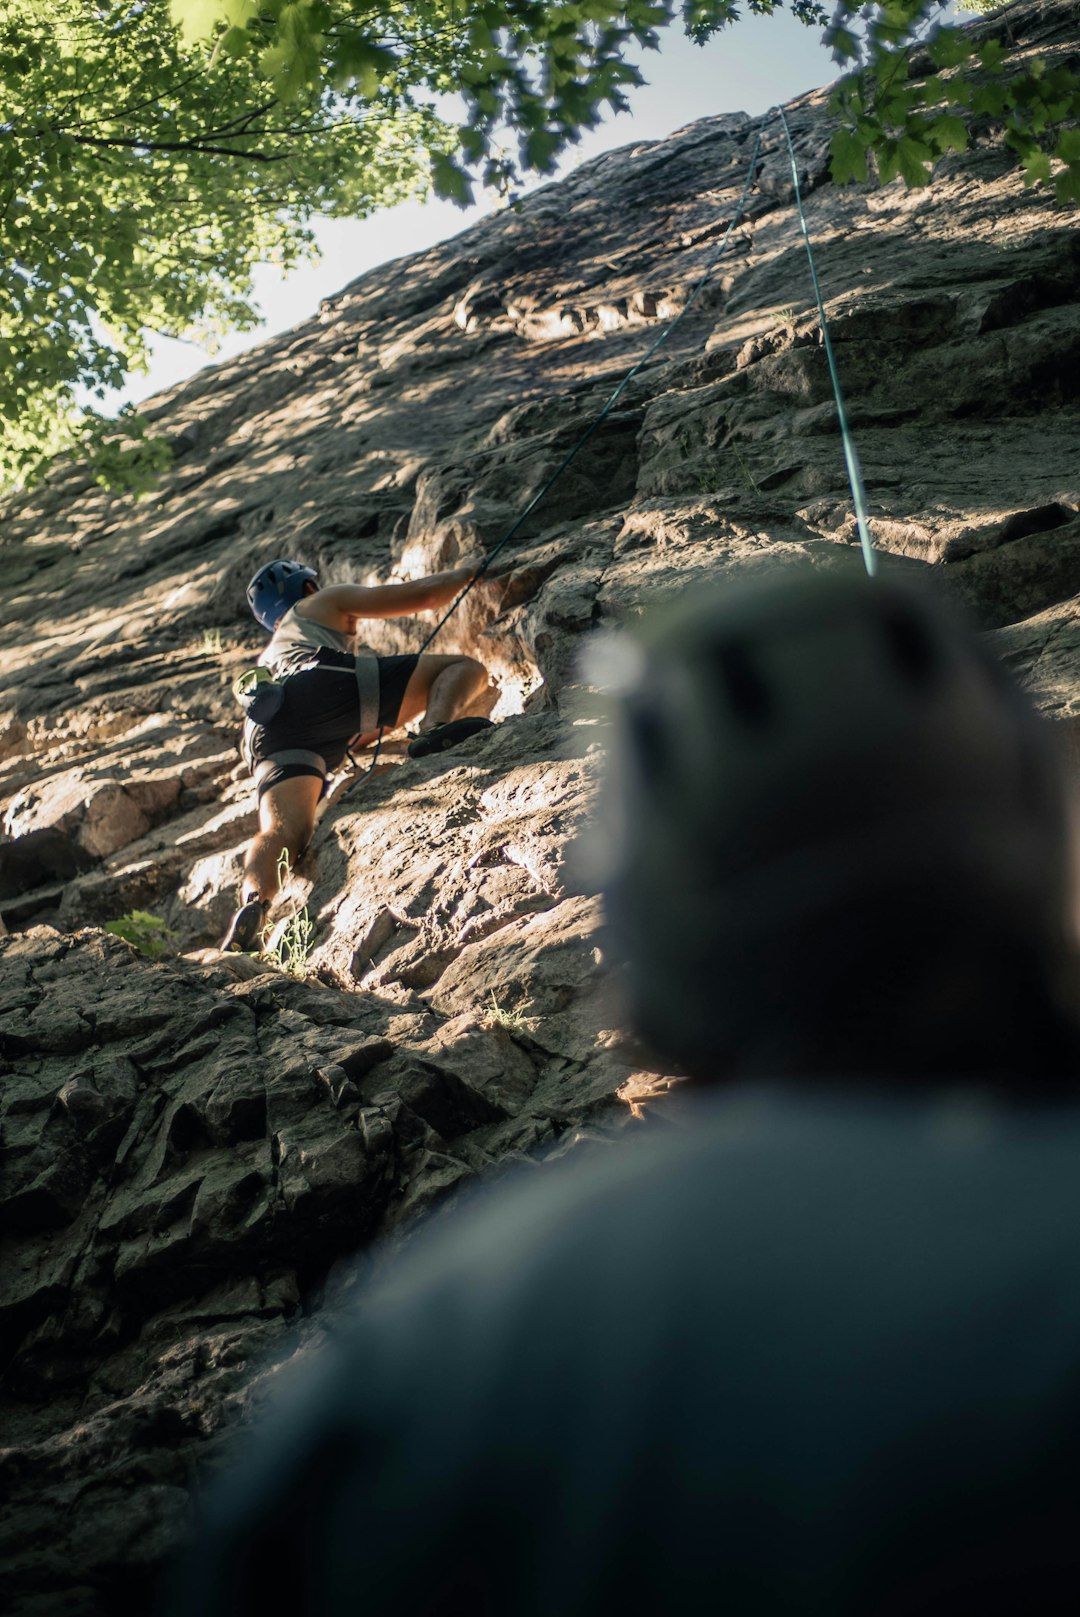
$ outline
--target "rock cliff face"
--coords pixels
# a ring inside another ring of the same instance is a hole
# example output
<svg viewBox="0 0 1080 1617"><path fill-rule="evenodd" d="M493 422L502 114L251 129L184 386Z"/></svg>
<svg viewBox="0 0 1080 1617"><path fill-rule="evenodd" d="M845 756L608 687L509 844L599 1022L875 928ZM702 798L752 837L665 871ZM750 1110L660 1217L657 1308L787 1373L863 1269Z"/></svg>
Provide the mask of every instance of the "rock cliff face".
<svg viewBox="0 0 1080 1617"><path fill-rule="evenodd" d="M572 892L564 872L569 839L589 810L599 744L576 662L584 638L699 584L802 557L820 568L851 564L855 535L831 396L778 124L768 125L748 210L709 288L508 549L499 580L472 595L435 648L472 650L491 668L501 726L438 759L390 765L354 789L338 785L280 912L307 911L315 930L301 976L210 950L233 905L240 850L255 821L229 682L261 644L242 595L253 567L278 553L303 557L326 582L420 575L491 545L550 474L621 376L686 300L741 190L757 125L736 113L601 158L443 246L364 275L291 333L156 400L150 412L175 449L175 468L145 501L107 497L75 466L7 506L3 529L5 638L0 653L0 844L3 1247L0 1266L7 1606L17 1612L92 1617L140 1608L155 1566L182 1526L194 1481L285 1359L314 1340L350 1272L350 1257L469 1179L525 1154L538 1163L663 1079L638 1069L604 1002L596 900ZM1067 736L1080 716L1080 319L1076 220L1021 184L992 127L921 191L830 184L825 92L789 106L828 309L886 566L935 575L973 611ZM1017 56L1077 60L1080 24L1069 0L1039 0L988 24ZM165 919L169 954L154 963L99 927L137 909ZM409 621L372 626L379 651L415 648L427 626Z"/></svg>

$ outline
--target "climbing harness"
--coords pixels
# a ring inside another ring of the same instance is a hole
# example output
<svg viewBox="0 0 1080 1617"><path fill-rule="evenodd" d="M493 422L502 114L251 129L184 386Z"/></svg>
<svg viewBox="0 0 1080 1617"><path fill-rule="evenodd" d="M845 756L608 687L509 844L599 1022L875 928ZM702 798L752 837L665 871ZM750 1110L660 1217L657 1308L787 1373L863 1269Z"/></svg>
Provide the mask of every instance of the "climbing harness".
<svg viewBox="0 0 1080 1617"><path fill-rule="evenodd" d="M382 732L377 723L380 705L378 661L375 654L366 650L349 652L326 640L341 640L339 635L307 620L288 622L288 604L277 616L270 661L242 671L233 682L233 696L242 707L246 721L241 747L242 755L259 778L253 746L253 727L268 727L281 712L285 703L287 686L292 677L320 668L352 672L356 679L360 733ZM298 563L284 561L270 564L271 569L286 569L283 587L287 590L299 579L292 604L299 600L307 580L316 576ZM277 750L258 764L272 770L275 762L318 763L325 775L326 767L319 755L311 754L293 758ZM263 568L249 586L249 600L267 569ZM345 751L354 767L359 767L350 750Z"/></svg>
<svg viewBox="0 0 1080 1617"><path fill-rule="evenodd" d="M523 526L609 415L629 385L676 330L702 292L743 217L757 167L763 134L774 117L779 117L785 137L791 169L798 220L806 250L840 430L847 473L853 499L864 566L870 578L877 573L877 561L866 513L867 499L861 466L846 410L804 208L793 139L782 105L770 108L759 125L742 190L733 215L684 306L625 375L591 423L571 447L559 465L496 543L488 550L475 574L465 585L424 640L417 655L423 655L494 560ZM377 764L382 738L381 729L370 765L360 779L350 783L349 791L369 777Z"/></svg>

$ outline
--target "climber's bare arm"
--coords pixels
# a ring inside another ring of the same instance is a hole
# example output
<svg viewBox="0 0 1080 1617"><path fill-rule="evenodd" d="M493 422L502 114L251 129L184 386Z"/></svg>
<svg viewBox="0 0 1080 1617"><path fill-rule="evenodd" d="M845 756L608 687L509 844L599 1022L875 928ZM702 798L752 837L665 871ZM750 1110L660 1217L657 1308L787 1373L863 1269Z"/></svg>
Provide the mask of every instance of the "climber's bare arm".
<svg viewBox="0 0 1080 1617"><path fill-rule="evenodd" d="M295 608L299 614L339 631L354 632L360 619L397 617L437 609L450 603L456 595L476 574L481 562L474 563L414 581L368 587L349 585L329 586L303 598Z"/></svg>

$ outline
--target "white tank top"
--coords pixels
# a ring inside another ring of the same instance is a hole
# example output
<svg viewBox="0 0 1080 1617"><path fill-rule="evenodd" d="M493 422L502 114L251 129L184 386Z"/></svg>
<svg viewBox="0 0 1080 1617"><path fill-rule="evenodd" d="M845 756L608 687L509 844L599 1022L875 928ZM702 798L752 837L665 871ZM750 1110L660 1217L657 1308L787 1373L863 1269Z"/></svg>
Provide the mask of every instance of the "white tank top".
<svg viewBox="0 0 1080 1617"><path fill-rule="evenodd" d="M355 637L299 614L291 607L279 622L269 643L259 659L260 664L269 667L277 674L284 674L309 663L312 651L322 648L335 650L352 657L369 649L358 644Z"/></svg>

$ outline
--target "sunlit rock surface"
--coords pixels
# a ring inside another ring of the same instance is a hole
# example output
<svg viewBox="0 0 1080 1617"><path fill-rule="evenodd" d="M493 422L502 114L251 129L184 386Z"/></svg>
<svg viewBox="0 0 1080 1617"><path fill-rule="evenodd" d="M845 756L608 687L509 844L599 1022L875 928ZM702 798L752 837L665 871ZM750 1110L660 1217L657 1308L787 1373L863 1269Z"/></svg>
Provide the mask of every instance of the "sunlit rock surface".
<svg viewBox="0 0 1080 1617"><path fill-rule="evenodd" d="M568 875L568 845L591 804L602 733L578 663L585 640L689 589L801 558L821 568L858 564L836 420L778 126L769 125L748 211L706 290L441 639L483 657L497 682L499 728L439 758L411 764L389 747L384 772L335 791L279 914L306 907L315 928L303 978L212 951L233 904L240 850L255 821L229 682L262 643L242 596L254 566L278 553L302 557L330 581L418 575L475 554L501 536L689 293L734 211L758 125L736 113L600 158L443 246L363 276L295 330L155 401L150 411L177 457L156 495L137 503L104 495L75 467L7 507L2 528L5 630L0 658L0 1037L3 1077L1 1310L5 1601L13 1612L90 1617L141 1609L154 1567L182 1526L196 1475L290 1356L306 1351L375 1235L400 1237L449 1190L516 1158L538 1161L628 1114L624 1098L657 1083L617 1032L605 990L598 906ZM964 603L1071 740L1080 721L1080 323L1077 219L1023 186L992 128L941 166L930 190L831 186L824 91L789 106L837 352L886 567L935 577ZM1076 55L1075 6L1045 0L980 26L1025 58ZM165 919L169 954L154 964L98 928L137 908ZM415 648L425 625L373 624L378 650Z"/></svg>

